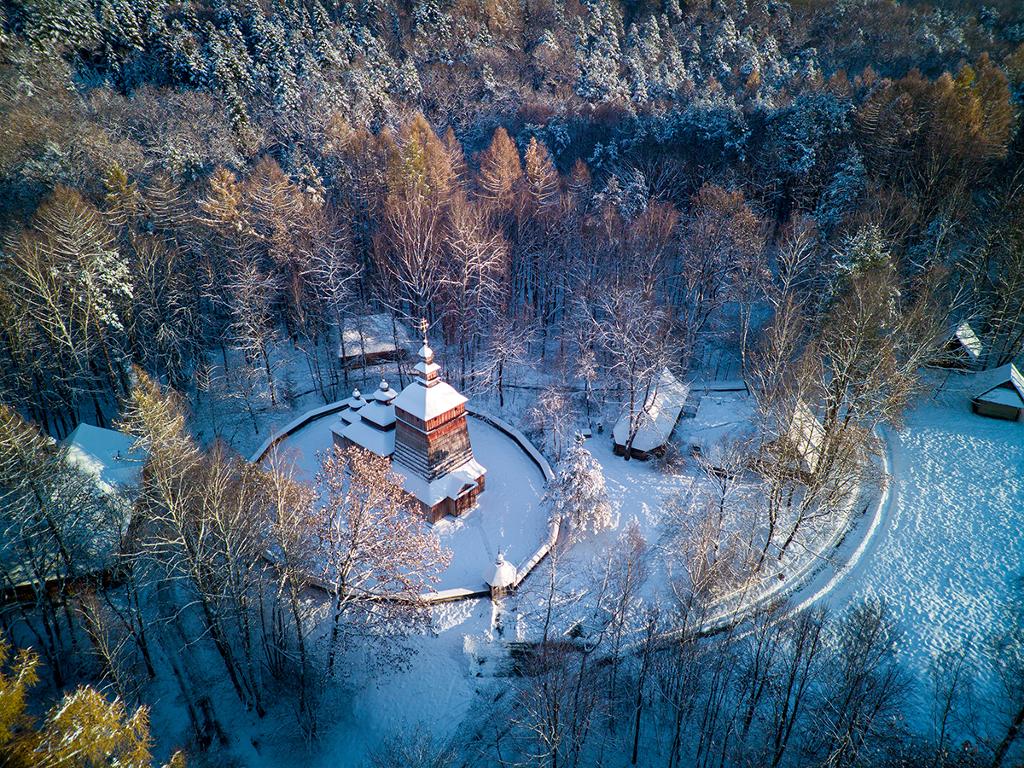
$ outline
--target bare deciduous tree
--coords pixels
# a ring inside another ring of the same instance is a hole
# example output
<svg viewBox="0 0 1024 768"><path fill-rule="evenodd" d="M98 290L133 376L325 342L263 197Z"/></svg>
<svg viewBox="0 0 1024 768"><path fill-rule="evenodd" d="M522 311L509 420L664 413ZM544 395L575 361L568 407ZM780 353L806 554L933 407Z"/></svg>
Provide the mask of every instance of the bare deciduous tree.
<svg viewBox="0 0 1024 768"><path fill-rule="evenodd" d="M426 618L419 598L447 566L450 556L434 533L430 531L391 470L389 461L357 447L346 449L335 447L323 460L317 480L324 504L316 510L322 577L331 596L331 624L327 668L332 673L343 632L368 636L393 636L408 632Z"/></svg>

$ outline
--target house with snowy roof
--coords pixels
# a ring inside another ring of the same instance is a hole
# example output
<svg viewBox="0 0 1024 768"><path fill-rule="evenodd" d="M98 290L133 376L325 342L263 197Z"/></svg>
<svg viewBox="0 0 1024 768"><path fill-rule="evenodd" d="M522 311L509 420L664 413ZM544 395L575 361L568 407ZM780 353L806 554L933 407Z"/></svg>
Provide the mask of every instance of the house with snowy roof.
<svg viewBox="0 0 1024 768"><path fill-rule="evenodd" d="M745 392L709 392L701 397L693 419L684 421L686 428L683 438L690 454L701 459L702 463L720 474L729 474L736 471L738 461L745 452L743 446L750 442L754 436L755 409L753 399Z"/></svg>
<svg viewBox="0 0 1024 768"><path fill-rule="evenodd" d="M992 372L998 383L975 396L971 401L973 412L980 415L1012 421L1024 421L1024 377L1013 363L1010 363Z"/></svg>
<svg viewBox="0 0 1024 768"><path fill-rule="evenodd" d="M363 368L381 363L399 361L408 357L410 350L414 348L414 342L407 326L385 312L348 318L343 321L339 351L339 359L343 367L349 370Z"/></svg>
<svg viewBox="0 0 1024 768"><path fill-rule="evenodd" d="M98 489L110 495L130 496L138 486L146 456L145 451L135 447L135 438L118 431L81 423L64 440L61 445L64 460L93 478Z"/></svg>
<svg viewBox="0 0 1024 768"><path fill-rule="evenodd" d="M57 454L65 464L77 470L78 479L65 478L58 490L59 495L66 494L73 503L80 499L82 493L98 493L110 503L95 506L87 504L73 505L85 516L72 520L72 527L88 532L88 536L77 538L81 550L76 553L80 572L75 576L83 577L109 573L120 544L131 522L133 507L147 454L135 445L134 438L118 431L81 423L56 448ZM64 575L65 561L55 541L42 544L30 569L23 563L7 569L7 578L0 591L0 599L33 600L34 590L41 586L49 588ZM0 540L0 557L20 559L18 554L5 548L14 543Z"/></svg>
<svg viewBox="0 0 1024 768"><path fill-rule="evenodd" d="M647 459L664 451L665 447L678 420L689 395L690 385L678 381L668 368L664 368L656 380L646 399L643 407L637 416L639 424L630 448L630 453L633 458ZM630 414L625 412L613 427L613 450L618 455L625 455L630 433Z"/></svg>
<svg viewBox="0 0 1024 768"><path fill-rule="evenodd" d="M435 522L446 515L459 516L473 507L479 494L484 488L486 469L475 460L470 442L465 409L467 398L440 378L440 368L428 343L424 326L424 336L413 380L398 394L384 380L370 398L364 398L358 390L345 402L338 421L332 428L334 443L346 447L355 445L392 460L392 470L401 480L403 489L415 499L428 520Z"/></svg>

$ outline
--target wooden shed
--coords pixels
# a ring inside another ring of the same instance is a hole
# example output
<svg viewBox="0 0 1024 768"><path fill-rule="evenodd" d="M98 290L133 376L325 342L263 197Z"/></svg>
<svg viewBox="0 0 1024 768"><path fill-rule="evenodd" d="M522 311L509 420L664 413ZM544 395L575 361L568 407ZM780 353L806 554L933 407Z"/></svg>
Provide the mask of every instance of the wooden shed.
<svg viewBox="0 0 1024 768"><path fill-rule="evenodd" d="M1024 377L1015 365L1011 363L996 371L999 376L997 384L979 394L972 399L972 410L977 414L984 416L1012 421L1024 421Z"/></svg>
<svg viewBox="0 0 1024 768"><path fill-rule="evenodd" d="M348 370L362 368L382 363L398 361L408 357L410 347L415 348L409 329L390 315L382 313L348 318L343 321L339 358L342 365Z"/></svg>
<svg viewBox="0 0 1024 768"><path fill-rule="evenodd" d="M663 453L689 395L690 385L679 381L666 367L652 383L641 412L637 416L639 423L631 445L631 457L644 460ZM613 450L616 455L625 455L630 431L630 418L628 413L624 413L613 428Z"/></svg>
<svg viewBox="0 0 1024 768"><path fill-rule="evenodd" d="M939 354L930 364L938 367L962 370L983 370L986 355L983 343L969 322L965 320L955 328Z"/></svg>

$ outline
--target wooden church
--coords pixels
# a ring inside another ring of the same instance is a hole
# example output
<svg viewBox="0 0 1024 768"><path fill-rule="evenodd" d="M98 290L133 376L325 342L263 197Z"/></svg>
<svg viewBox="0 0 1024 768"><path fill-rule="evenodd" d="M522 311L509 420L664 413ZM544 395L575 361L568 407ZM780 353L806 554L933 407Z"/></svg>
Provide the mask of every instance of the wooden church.
<svg viewBox="0 0 1024 768"><path fill-rule="evenodd" d="M472 508L484 486L486 469L475 460L469 437L465 408L467 398L440 378L440 368L427 341L425 321L422 326L424 337L413 381L396 395L384 381L370 399L365 399L356 391L348 401L339 421L333 428L335 442L344 446L355 445L392 459L392 469L402 482L403 489L416 499L425 517L433 523L447 515L458 516Z"/></svg>

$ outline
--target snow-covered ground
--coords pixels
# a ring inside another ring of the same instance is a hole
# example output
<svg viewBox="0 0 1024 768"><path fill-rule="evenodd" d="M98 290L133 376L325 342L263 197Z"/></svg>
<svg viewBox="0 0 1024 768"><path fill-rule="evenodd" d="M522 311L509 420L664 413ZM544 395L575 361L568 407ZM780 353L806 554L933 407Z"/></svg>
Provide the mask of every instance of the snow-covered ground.
<svg viewBox="0 0 1024 768"><path fill-rule="evenodd" d="M992 642L1011 619L1007 609L1024 568L1024 425L972 415L968 397L988 384L986 374L963 375L942 373L929 374L938 393L927 396L907 414L906 428L886 431L893 479L883 503L859 520L848 549L857 551L856 564L839 578L825 574L807 592L838 610L862 599L885 599L905 635L898 652L917 685L922 722L930 706L928 686L930 664L945 651L964 654L981 695L995 683L991 662L998 654ZM492 676L505 646L491 640L492 608L489 600L473 600L434 607L434 632L410 639L416 650L403 670L355 670L350 681L325 695L321 741L308 753L278 734L263 733L261 755L254 765L358 765L381 739L424 729L441 741L465 732L502 682ZM522 451L496 429L471 418L470 433L477 459L490 470L480 507L462 521L444 521L437 528L456 557L439 588L476 585L500 547L514 563L527 556L545 536L548 524L542 507L543 477ZM658 544L663 506L673 495L690 493L703 478L691 460L678 470L666 471L653 462L626 461L614 455L608 430L587 440L587 446L604 469L608 493L617 515L614 529L575 545L568 555L577 568L597 564L633 519L650 545ZM330 447L330 416L292 435L283 446L295 457L299 471L312 479L317 467L316 453ZM543 574L536 574L504 607L518 637L535 635L536 627L524 624L544 591ZM574 608L586 612L586 571L572 590ZM683 420L673 437L684 450L698 424ZM663 582L655 578L644 599L654 599ZM797 602L809 596L798 589Z"/></svg>
<svg viewBox="0 0 1024 768"><path fill-rule="evenodd" d="M495 428L471 416L468 421L471 442L476 459L488 469L485 490L480 494L478 506L462 518L445 518L433 526L443 545L452 551L452 562L435 587L439 590L456 588L485 589L484 574L492 566L500 549L511 563L522 565L548 536L548 519L543 504L544 478L540 470L514 441ZM313 481L319 466L319 457L332 446L331 425L339 417L332 415L314 421L281 442L277 454L293 462L297 475L309 481Z"/></svg>
<svg viewBox="0 0 1024 768"><path fill-rule="evenodd" d="M1013 618L1006 608L1021 595L1016 589L1024 570L1024 424L976 416L970 409L969 396L984 388L987 374L966 375L938 373L931 376L941 391L924 399L907 414L905 429L887 432L892 458L893 483L883 520L856 566L824 599L837 610L858 600L882 598L893 612L905 637L898 647L900 657L916 681L922 707L926 707L931 664L944 653L963 654L981 700L997 681L990 663L999 656L994 644Z"/></svg>
<svg viewBox="0 0 1024 768"><path fill-rule="evenodd" d="M482 637L490 625L491 607L488 598L439 605L433 609L435 634L414 637L415 654L409 655L405 669L389 669L367 681L364 673L356 676L357 690L338 691L337 698L327 697L322 718L323 736L311 752L281 743L271 745L262 756L267 767L335 768L366 765L366 757L385 740L427 732L437 744L456 738L459 727L477 701L477 694L493 682L493 678L476 676L478 666L464 649L465 637Z"/></svg>

